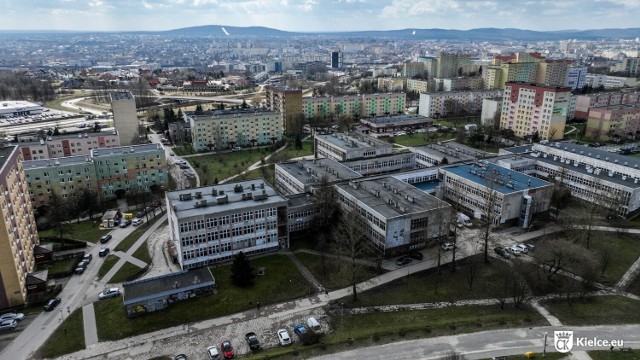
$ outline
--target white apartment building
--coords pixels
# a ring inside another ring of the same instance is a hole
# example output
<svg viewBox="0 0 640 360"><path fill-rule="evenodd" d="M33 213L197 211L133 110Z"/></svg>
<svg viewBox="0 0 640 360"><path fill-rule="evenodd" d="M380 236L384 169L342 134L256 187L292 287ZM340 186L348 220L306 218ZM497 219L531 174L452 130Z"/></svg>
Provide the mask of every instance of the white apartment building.
<svg viewBox="0 0 640 360"><path fill-rule="evenodd" d="M483 99L482 105L481 118L481 124L485 126L494 126L494 120L497 113L499 117L500 116L502 108L503 97L498 97L494 98L487 98Z"/></svg>
<svg viewBox="0 0 640 360"><path fill-rule="evenodd" d="M414 187L407 183L392 177L382 177L374 179L355 180L348 183L336 184L337 200L344 212L351 211L356 211L361 214L364 221L362 226L365 234L375 247L385 256L393 256L413 250L426 247L433 239L445 236L449 230L447 225L451 214L451 206L445 202Z"/></svg>
<svg viewBox="0 0 640 360"><path fill-rule="evenodd" d="M619 216L629 218L637 214L640 208L640 159L609 152L586 146L564 143L535 144L531 147L523 147L507 149L500 153L520 154L514 159L503 159L498 162L502 165L552 182L561 182L571 190L572 196L587 202L596 202Z"/></svg>
<svg viewBox="0 0 640 360"><path fill-rule="evenodd" d="M120 144L123 146L131 145L139 135L139 124L136 111L136 105L134 97L131 92L115 92L110 94L112 112L114 117L114 126L120 137Z"/></svg>
<svg viewBox="0 0 640 360"><path fill-rule="evenodd" d="M273 251L288 248L287 200L276 193L274 189L260 181L257 180L167 192L166 197L170 234L177 250L177 260L183 270L210 265L218 262L231 260L239 251L249 255Z"/></svg>
<svg viewBox="0 0 640 360"><path fill-rule="evenodd" d="M571 95L571 89L567 87L560 87L514 82L505 84L500 125L500 129L511 129L517 137L533 136L536 132L540 138L549 140L560 139L564 136L564 130L567 118L569 99Z"/></svg>
<svg viewBox="0 0 640 360"><path fill-rule="evenodd" d="M581 89L585 87L587 83L587 76L588 66L579 66L569 66L566 71L565 77L564 86L569 87L573 90Z"/></svg>
<svg viewBox="0 0 640 360"><path fill-rule="evenodd" d="M340 161L352 160L362 158L368 158L392 154L393 152L393 144L356 132L350 132L348 133L339 133L324 135L317 134L314 136L315 146L314 146L316 158L322 157Z"/></svg>
<svg viewBox="0 0 640 360"><path fill-rule="evenodd" d="M552 184L534 177L508 169L480 159L477 163L451 166L440 168L441 182L444 198L454 203L476 219L490 220L495 225L511 222L516 223L523 228L527 228L534 214L546 212L549 206L553 188Z"/></svg>
<svg viewBox="0 0 640 360"><path fill-rule="evenodd" d="M249 109L251 110L225 110L209 111L198 114L190 112L184 114L185 119L190 123L192 138L192 145L196 151L227 149L231 147L242 147L269 144L282 138L281 120L282 118L279 112L263 110Z"/></svg>
<svg viewBox="0 0 640 360"><path fill-rule="evenodd" d="M486 98L493 98L502 96L502 89L496 89L494 90L475 91L455 92L449 92L427 93L420 94L419 107L419 114L428 117L436 117L445 116L453 113L455 107L466 110L471 113L476 112L480 112L482 108L482 101Z"/></svg>

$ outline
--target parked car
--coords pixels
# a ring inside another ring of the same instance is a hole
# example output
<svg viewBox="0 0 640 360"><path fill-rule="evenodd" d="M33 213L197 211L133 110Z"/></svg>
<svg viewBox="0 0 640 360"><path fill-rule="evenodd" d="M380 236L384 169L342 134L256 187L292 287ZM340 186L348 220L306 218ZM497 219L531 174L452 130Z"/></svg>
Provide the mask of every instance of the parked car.
<svg viewBox="0 0 640 360"><path fill-rule="evenodd" d="M522 244L516 244L515 246L516 246L520 249L522 253L527 253L529 252L529 248L526 245Z"/></svg>
<svg viewBox="0 0 640 360"><path fill-rule="evenodd" d="M137 218L141 218L145 216L146 214L146 213L143 209L143 211L138 212L135 217Z"/></svg>
<svg viewBox="0 0 640 360"><path fill-rule="evenodd" d="M12 330L16 328L17 326L17 321L12 319L10 319L6 320L0 321L0 330Z"/></svg>
<svg viewBox="0 0 640 360"><path fill-rule="evenodd" d="M530 243L525 243L527 244L524 244L528 249L530 252L534 250L536 247L535 245Z"/></svg>
<svg viewBox="0 0 640 360"><path fill-rule="evenodd" d="M174 360L187 360L187 356L184 354L179 354L174 357Z"/></svg>
<svg viewBox="0 0 640 360"><path fill-rule="evenodd" d="M412 259L408 257L401 257L396 261L396 265L399 266L403 266L411 263L412 261Z"/></svg>
<svg viewBox="0 0 640 360"><path fill-rule="evenodd" d="M99 299L102 300L118 296L120 295L120 289L116 287L112 287L114 288L109 288L104 290L104 291L99 294Z"/></svg>
<svg viewBox="0 0 640 360"><path fill-rule="evenodd" d="M105 243L109 241L111 238L112 240L112 235L110 234L105 235L101 236L100 241L101 243Z"/></svg>
<svg viewBox="0 0 640 360"><path fill-rule="evenodd" d="M521 255L522 251L520 247L518 245L514 245L509 249L514 256L518 256Z"/></svg>
<svg viewBox="0 0 640 360"><path fill-rule="evenodd" d="M143 219L137 218L135 220L134 218L132 222L133 226L138 226L142 224L144 222Z"/></svg>
<svg viewBox="0 0 640 360"><path fill-rule="evenodd" d="M207 355L208 355L210 360L219 360L220 358L220 354L216 346L211 346L207 348Z"/></svg>
<svg viewBox="0 0 640 360"><path fill-rule="evenodd" d="M0 321L11 320L21 321L26 316L22 313L18 313L12 312L14 313L6 313L0 316Z"/></svg>
<svg viewBox="0 0 640 360"><path fill-rule="evenodd" d="M129 226L130 224L131 226L132 220L130 219L125 219L127 220L123 220L119 226L121 228L125 228Z"/></svg>
<svg viewBox="0 0 640 360"><path fill-rule="evenodd" d="M510 257L510 256L506 248L499 246L497 247L495 247L494 250L498 255L506 259L509 259Z"/></svg>
<svg viewBox="0 0 640 360"><path fill-rule="evenodd" d="M51 298L44 306L44 310L47 311L52 311L57 305L61 303L61 299L59 298Z"/></svg>
<svg viewBox="0 0 640 360"><path fill-rule="evenodd" d="M249 347L252 351L255 351L260 349L260 344L256 334L254 332L250 332L246 334L245 335L245 340L246 340Z"/></svg>
<svg viewBox="0 0 640 360"><path fill-rule="evenodd" d="M321 327L319 323L315 318L316 317L309 317L307 321L307 324L309 328L315 332L319 332L321 331Z"/></svg>
<svg viewBox="0 0 640 360"><path fill-rule="evenodd" d="M305 326L301 324L296 324L295 326L294 324L293 330L296 335L301 338L307 333L307 330Z"/></svg>
<svg viewBox="0 0 640 360"><path fill-rule="evenodd" d="M85 254L82 259L82 261L86 263L87 264L89 264L91 261L93 257L92 254Z"/></svg>
<svg viewBox="0 0 640 360"><path fill-rule="evenodd" d="M75 273L78 274L82 274L85 270L87 266L87 263L83 261L80 261L76 267L75 269Z"/></svg>
<svg viewBox="0 0 640 360"><path fill-rule="evenodd" d="M409 256L413 259L420 261L423 260L423 254L420 252L415 251L417 252L412 252Z"/></svg>
<svg viewBox="0 0 640 360"><path fill-rule="evenodd" d="M108 248L101 248L98 254L100 258L101 257L106 257L110 251L110 249Z"/></svg>
<svg viewBox="0 0 640 360"><path fill-rule="evenodd" d="M455 244L447 242L442 244L441 245L441 249L445 251L453 250L455 248Z"/></svg>
<svg viewBox="0 0 640 360"><path fill-rule="evenodd" d="M291 345L292 341L290 336L287 330L285 329L279 329L277 332L280 345L285 346Z"/></svg>
<svg viewBox="0 0 640 360"><path fill-rule="evenodd" d="M235 353L230 341L226 340L222 342L221 347L222 352L225 359L229 359L234 357Z"/></svg>
<svg viewBox="0 0 640 360"><path fill-rule="evenodd" d="M235 152L236 151L240 151L243 149L240 147L235 147L231 150Z"/></svg>

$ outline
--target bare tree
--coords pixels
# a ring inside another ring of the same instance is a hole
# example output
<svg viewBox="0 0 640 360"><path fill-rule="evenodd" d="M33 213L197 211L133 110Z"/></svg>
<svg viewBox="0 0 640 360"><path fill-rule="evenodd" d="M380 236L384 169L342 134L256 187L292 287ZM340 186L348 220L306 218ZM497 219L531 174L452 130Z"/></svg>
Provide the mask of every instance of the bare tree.
<svg viewBox="0 0 640 360"><path fill-rule="evenodd" d="M540 245L537 256L538 261L544 268L547 274L547 280L553 281L558 272L577 268L580 263L593 262L591 253L581 246L571 241L564 240L544 240Z"/></svg>
<svg viewBox="0 0 640 360"><path fill-rule="evenodd" d="M488 191L484 196L484 202L482 211L481 222L482 238L484 246L484 259L485 263L489 263L489 257L488 253L489 243L490 237L492 233L492 229L494 222L498 216L494 208L496 207L498 199L498 195L497 191L493 189L493 183L489 181Z"/></svg>
<svg viewBox="0 0 640 360"><path fill-rule="evenodd" d="M334 233L334 244L336 253L349 258L351 263L350 276L351 274L352 298L354 302L358 300L356 287L358 276L358 269L356 260L370 254L371 249L363 230L363 226L365 221L359 213L355 210L349 210L343 217L340 223L337 227Z"/></svg>

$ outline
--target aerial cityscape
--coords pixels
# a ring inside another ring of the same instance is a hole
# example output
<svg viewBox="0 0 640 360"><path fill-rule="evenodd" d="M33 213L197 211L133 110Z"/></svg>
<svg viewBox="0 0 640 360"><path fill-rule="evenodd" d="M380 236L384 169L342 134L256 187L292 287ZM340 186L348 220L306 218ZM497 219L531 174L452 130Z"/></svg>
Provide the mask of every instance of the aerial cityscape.
<svg viewBox="0 0 640 360"><path fill-rule="evenodd" d="M640 1L366 0L157 0L137 1L4 1L0 21L0 359L447 359L519 359L634 360L640 348L640 19Z"/></svg>

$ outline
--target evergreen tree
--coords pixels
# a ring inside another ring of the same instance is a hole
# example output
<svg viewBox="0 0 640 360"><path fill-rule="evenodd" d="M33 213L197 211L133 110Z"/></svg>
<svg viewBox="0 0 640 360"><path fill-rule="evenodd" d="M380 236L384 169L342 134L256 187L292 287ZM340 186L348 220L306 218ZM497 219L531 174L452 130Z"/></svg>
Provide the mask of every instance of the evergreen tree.
<svg viewBox="0 0 640 360"><path fill-rule="evenodd" d="M295 149L298 150L302 150L303 146L301 136L299 133L297 133L295 139Z"/></svg>
<svg viewBox="0 0 640 360"><path fill-rule="evenodd" d="M238 252L234 258L231 268L231 279L234 284L241 287L248 287L254 284L255 279L255 275L254 270L247 257L243 252Z"/></svg>

